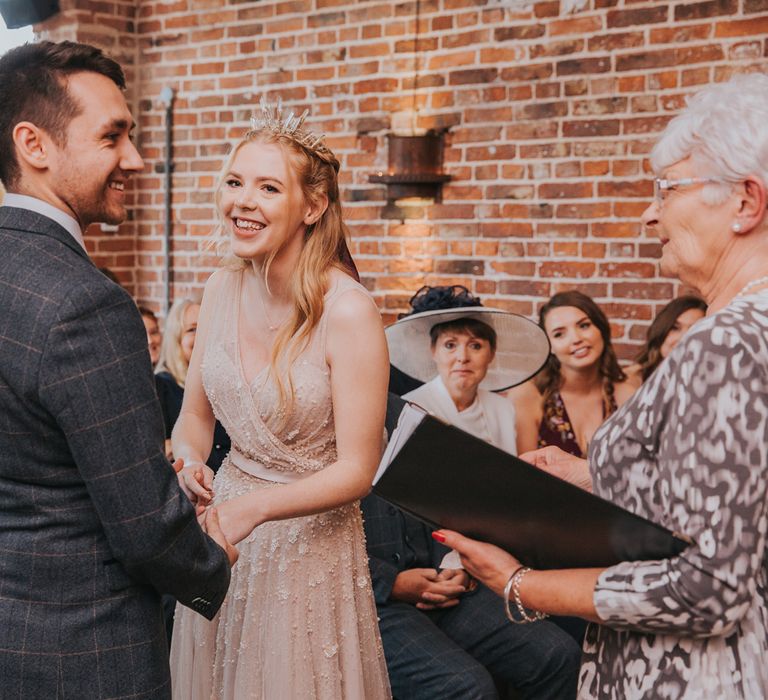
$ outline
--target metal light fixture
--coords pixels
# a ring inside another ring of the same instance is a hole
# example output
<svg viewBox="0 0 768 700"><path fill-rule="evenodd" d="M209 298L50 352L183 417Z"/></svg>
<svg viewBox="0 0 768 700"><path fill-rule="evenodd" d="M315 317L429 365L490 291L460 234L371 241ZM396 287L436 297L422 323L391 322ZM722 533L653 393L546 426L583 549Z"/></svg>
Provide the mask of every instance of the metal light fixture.
<svg viewBox="0 0 768 700"><path fill-rule="evenodd" d="M369 176L370 182L387 184L387 200L392 201L412 198L441 202L441 184L450 180L451 176L442 172L443 132L430 131L420 135L406 135L388 134L388 168L387 173L380 172Z"/></svg>
<svg viewBox="0 0 768 700"><path fill-rule="evenodd" d="M388 168L386 173L380 172L369 176L369 182L386 184L388 207L427 204L441 201L442 185L451 179L451 175L443 173L443 159L444 131L424 130L419 128L417 95L420 68L419 53L420 11L421 1L417 0L415 11L414 70L412 100L412 108L399 116L407 115L406 129L395 129L393 133L387 134L388 146Z"/></svg>

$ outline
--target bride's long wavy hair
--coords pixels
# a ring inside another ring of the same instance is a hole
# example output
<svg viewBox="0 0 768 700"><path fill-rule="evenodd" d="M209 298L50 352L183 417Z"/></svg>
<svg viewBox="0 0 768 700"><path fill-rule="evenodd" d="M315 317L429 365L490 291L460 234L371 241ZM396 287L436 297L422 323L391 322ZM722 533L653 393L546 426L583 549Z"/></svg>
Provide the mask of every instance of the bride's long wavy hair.
<svg viewBox="0 0 768 700"><path fill-rule="evenodd" d="M327 208L315 223L307 226L304 244L289 283L294 308L287 321L278 331L271 354L270 369L279 392L279 410L287 419L292 407L295 393L291 373L291 369L300 352L305 348L323 313L324 297L328 287L330 269L336 267L355 277L354 266L348 255L346 244L349 232L343 220L338 183L339 160L326 148L321 155L301 145L288 136L271 132L267 129L250 130L232 149L224 164L217 187L215 199L219 221L215 231L217 251L222 255L222 265L235 269L245 267L250 262L234 256L220 206L221 190L236 154L245 145L251 143L277 144L283 151L296 176L306 202L314 204L327 200ZM264 262L263 271L268 289L269 269L279 250L274 250ZM286 368L287 386L277 367Z"/></svg>

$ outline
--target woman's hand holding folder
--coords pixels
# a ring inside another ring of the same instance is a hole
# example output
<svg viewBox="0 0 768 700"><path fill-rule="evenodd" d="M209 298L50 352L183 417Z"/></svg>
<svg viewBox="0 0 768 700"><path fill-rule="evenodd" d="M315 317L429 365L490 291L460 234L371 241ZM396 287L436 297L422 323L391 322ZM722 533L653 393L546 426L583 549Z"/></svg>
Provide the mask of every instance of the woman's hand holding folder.
<svg viewBox="0 0 768 700"><path fill-rule="evenodd" d="M587 460L576 457L555 446L550 446L523 453L519 455L521 459L552 475L569 482L588 492L592 492L592 482Z"/></svg>

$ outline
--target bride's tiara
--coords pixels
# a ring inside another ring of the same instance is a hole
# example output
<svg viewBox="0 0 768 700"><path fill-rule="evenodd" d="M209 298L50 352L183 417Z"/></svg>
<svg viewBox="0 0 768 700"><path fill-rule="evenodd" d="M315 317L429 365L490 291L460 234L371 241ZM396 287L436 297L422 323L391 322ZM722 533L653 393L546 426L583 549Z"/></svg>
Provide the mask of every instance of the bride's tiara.
<svg viewBox="0 0 768 700"><path fill-rule="evenodd" d="M298 117L293 110L288 113L283 109L282 99L278 98L277 103L271 104L262 96L259 103L259 109L250 120L250 132L265 130L277 136L284 136L289 138L326 161L330 158L334 158L333 154L323 141L325 134L317 134L303 127L309 112L306 108Z"/></svg>

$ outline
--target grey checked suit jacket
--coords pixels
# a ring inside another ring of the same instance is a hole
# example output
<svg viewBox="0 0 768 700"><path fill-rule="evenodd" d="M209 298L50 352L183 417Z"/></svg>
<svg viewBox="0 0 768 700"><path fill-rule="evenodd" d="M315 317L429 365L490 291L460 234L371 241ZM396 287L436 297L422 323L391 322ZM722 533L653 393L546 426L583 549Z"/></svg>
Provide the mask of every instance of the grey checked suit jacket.
<svg viewBox="0 0 768 700"><path fill-rule="evenodd" d="M223 601L229 581L229 567L224 551L202 532L163 452L163 422L156 396L142 321L130 296L100 273L70 234L50 219L25 210L0 207L0 698L28 700L62 698L170 698L167 645L159 592L166 592L210 618Z"/></svg>

